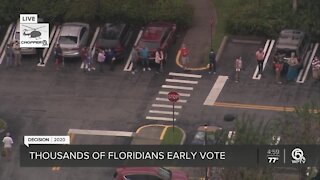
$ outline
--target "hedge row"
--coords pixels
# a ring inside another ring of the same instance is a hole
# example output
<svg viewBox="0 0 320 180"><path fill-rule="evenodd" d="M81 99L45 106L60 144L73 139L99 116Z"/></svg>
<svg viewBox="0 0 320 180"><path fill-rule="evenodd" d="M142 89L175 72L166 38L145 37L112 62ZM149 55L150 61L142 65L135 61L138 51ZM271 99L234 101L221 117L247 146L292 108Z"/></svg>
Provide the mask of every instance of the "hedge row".
<svg viewBox="0 0 320 180"><path fill-rule="evenodd" d="M292 7L292 0L260 0L256 1L250 0L239 0L235 5L234 11L231 14L227 21L226 31L231 34L248 35L255 35L269 37L277 37L280 31L285 28L292 29L300 29L306 32L310 33L313 40L319 40L320 36L320 22L317 17L320 17L320 12L317 7L320 7L320 0L315 0L299 1L297 12L293 12Z"/></svg>
<svg viewBox="0 0 320 180"><path fill-rule="evenodd" d="M59 21L74 21L95 22L99 23L109 21L109 22L120 21L140 25L145 24L151 21L159 21L159 20L176 22L180 27L187 27L191 25L193 14L193 7L184 0L3 0L0 4L0 23L6 23L11 22L16 20L20 13L36 13L45 19L50 22Z"/></svg>

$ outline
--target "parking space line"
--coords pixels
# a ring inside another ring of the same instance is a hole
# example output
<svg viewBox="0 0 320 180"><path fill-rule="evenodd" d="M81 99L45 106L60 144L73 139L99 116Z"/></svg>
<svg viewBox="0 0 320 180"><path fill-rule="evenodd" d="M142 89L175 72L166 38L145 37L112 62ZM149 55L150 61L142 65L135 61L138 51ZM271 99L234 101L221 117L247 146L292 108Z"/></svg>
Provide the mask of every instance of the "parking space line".
<svg viewBox="0 0 320 180"><path fill-rule="evenodd" d="M82 135L90 135L107 136L112 136L127 137L131 137L135 134L133 132L121 131L115 131L99 130L94 130L78 129L69 129L69 132L67 132L71 134Z"/></svg>
<svg viewBox="0 0 320 180"><path fill-rule="evenodd" d="M61 26L59 26L56 30L55 34L54 35L53 41L51 41L49 47L48 52L47 52L45 57L44 58L44 66L45 66L51 55L53 49L55 45L59 35L60 34Z"/></svg>
<svg viewBox="0 0 320 180"><path fill-rule="evenodd" d="M166 98L159 98L157 96L156 100L158 101L160 101L171 102ZM187 103L187 100L180 99L176 102L179 103Z"/></svg>
<svg viewBox="0 0 320 180"><path fill-rule="evenodd" d="M149 110L149 113L160 114L172 115L174 113L171 111L167 111L153 110ZM174 112L175 115L179 115L179 112Z"/></svg>
<svg viewBox="0 0 320 180"><path fill-rule="evenodd" d="M263 51L266 53L264 54L266 54L264 59L262 71L264 71L266 65L272 50L275 43L275 40L268 40L266 44ZM259 69L257 65L253 76L252 79L259 80L261 79L261 74L257 74L259 73L258 70L259 72L258 68ZM270 45L268 47L269 42L268 44L268 41L270 41Z"/></svg>
<svg viewBox="0 0 320 180"><path fill-rule="evenodd" d="M166 85L162 85L162 88L174 89L187 90L193 90L193 87L188 87L180 86Z"/></svg>
<svg viewBox="0 0 320 180"><path fill-rule="evenodd" d="M150 116L146 116L146 119L150 120L154 120L167 121L173 121L173 118L160 117ZM174 121L176 121L176 118L174 118Z"/></svg>
<svg viewBox="0 0 320 180"><path fill-rule="evenodd" d="M167 108L171 108L172 110L173 106L174 105L162 104L152 104L152 107ZM175 109L182 109L182 106L178 105L175 105Z"/></svg>
<svg viewBox="0 0 320 180"><path fill-rule="evenodd" d="M261 105L247 104L233 103L219 102L215 102L212 106L226 107L231 108L249 109L260 110L278 111L294 112L293 111L296 109L292 107L288 107L282 106L284 107L278 106L271 106Z"/></svg>
<svg viewBox="0 0 320 180"><path fill-rule="evenodd" d="M202 76L201 75L193 74L182 73L178 73L170 72L169 75L172 76L186 77L195 78L201 78Z"/></svg>
<svg viewBox="0 0 320 180"><path fill-rule="evenodd" d="M93 50L95 49L94 45L96 41L98 35L100 31L100 27L97 27L93 37L89 46L89 52L91 52L90 56L93 56L94 55ZM84 67L84 63L82 61L80 68L81 69L85 68Z"/></svg>
<svg viewBox="0 0 320 180"><path fill-rule="evenodd" d="M0 60L0 64L2 64L2 62L5 56L5 45L10 42L11 42L10 39L12 40L13 37L12 37L15 30L15 26L14 23L11 23L8 28L6 32L5 36L2 42L0 49L1 49L0 53L1 55Z"/></svg>
<svg viewBox="0 0 320 180"><path fill-rule="evenodd" d="M207 97L204 103L204 105L210 105L214 104L222 90L228 78L228 76L218 76L218 77L210 92Z"/></svg>
<svg viewBox="0 0 320 180"><path fill-rule="evenodd" d="M177 79L166 79L166 82L180 83L191 84L198 84L198 81L183 80Z"/></svg>
<svg viewBox="0 0 320 180"><path fill-rule="evenodd" d="M186 93L182 93L178 92L179 94L179 96L184 97L190 97L190 94ZM169 91L159 91L159 94L166 95L168 95Z"/></svg>
<svg viewBox="0 0 320 180"><path fill-rule="evenodd" d="M309 59L308 63L306 67L306 71L305 69L304 74L302 80L298 80L301 78L298 77L296 82L299 83L304 83L309 72L312 62L313 58L314 58L316 53L319 46L319 43L316 43L314 47L310 58Z"/></svg>
<svg viewBox="0 0 320 180"><path fill-rule="evenodd" d="M129 56L125 66L123 70L124 71L131 71L132 69L132 65L131 61L132 57L132 53L133 49L132 49ZM143 32L144 31L140 30L136 40L134 44L134 46L136 46L143 33Z"/></svg>

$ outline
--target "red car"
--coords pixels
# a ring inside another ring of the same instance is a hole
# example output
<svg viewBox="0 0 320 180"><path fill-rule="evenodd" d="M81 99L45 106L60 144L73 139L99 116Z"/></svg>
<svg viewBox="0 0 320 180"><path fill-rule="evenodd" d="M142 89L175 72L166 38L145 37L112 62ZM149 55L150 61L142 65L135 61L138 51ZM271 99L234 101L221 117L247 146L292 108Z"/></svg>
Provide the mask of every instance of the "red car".
<svg viewBox="0 0 320 180"><path fill-rule="evenodd" d="M178 170L172 170L172 171L165 168L149 167L130 167L126 168L118 168L115 173L114 176L114 180L188 180L188 179L187 175L183 172Z"/></svg>
<svg viewBox="0 0 320 180"><path fill-rule="evenodd" d="M154 61L155 57L155 53L158 48L161 48L163 51L166 58L166 53L169 47L174 43L175 39L176 28L176 24L167 22L155 22L149 24L143 29L143 33L140 39L139 40L137 45L139 48L148 47L149 51L149 59Z"/></svg>

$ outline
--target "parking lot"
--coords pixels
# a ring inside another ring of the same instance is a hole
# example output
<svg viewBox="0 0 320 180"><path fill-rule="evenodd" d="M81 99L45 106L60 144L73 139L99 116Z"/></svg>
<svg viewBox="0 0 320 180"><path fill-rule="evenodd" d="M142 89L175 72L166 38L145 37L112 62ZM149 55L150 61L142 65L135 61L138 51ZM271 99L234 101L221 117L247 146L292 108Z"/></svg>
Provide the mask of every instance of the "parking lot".
<svg viewBox="0 0 320 180"><path fill-rule="evenodd" d="M177 90L181 95L181 100L176 108L176 123L188 133L187 142L189 144L197 127L204 124L215 125L228 129L234 128L234 123L223 121L224 115L229 113L237 115L248 114L262 120L272 119L280 116L284 108L288 110L308 102L318 102L319 83L312 79L310 73L304 83L291 82L280 85L276 83L272 66L272 61L268 60L263 75L260 79L254 79L256 64L254 53L260 47L264 47L267 39L250 39L235 37L231 37L227 42L219 60L216 75L210 74L206 71L183 72L175 63L175 57L183 39L179 39L169 51L164 73L157 75L154 71L138 72L135 76L123 69L128 66L126 60L117 64L114 71L108 71L108 65L105 65L106 71L102 73L96 71L84 73L81 68L82 64L81 60L76 58L65 60L64 68L60 71L56 71L53 57L49 58L44 67L38 66L39 62L35 56L23 56L21 67L6 69L4 64L0 64L0 100L1 104L0 113L9 123L9 130L12 134L16 144L22 144L22 135L67 135L70 129L133 132L139 127L146 124L171 124L171 105L166 99L166 93L171 90ZM22 177L27 180L42 175L52 179L86 179L90 178L101 179L112 176L114 168L61 168L57 169L47 168L19 168L18 146L14 148L15 155L13 160L5 165L0 165L0 179L11 177L18 179ZM73 144L130 144L131 137L119 137L95 135L75 134ZM239 84L234 82L234 61L237 56L243 56L243 71L241 71ZM213 90L215 98L205 103L217 81L221 84L216 86L221 92ZM38 173L29 174L30 169Z"/></svg>

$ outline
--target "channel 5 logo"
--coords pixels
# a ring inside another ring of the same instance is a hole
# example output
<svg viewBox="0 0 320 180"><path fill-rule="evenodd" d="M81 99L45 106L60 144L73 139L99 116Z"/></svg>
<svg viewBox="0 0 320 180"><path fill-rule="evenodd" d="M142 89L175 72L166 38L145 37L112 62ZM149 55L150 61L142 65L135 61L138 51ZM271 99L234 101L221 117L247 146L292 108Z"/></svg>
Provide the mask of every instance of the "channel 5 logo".
<svg viewBox="0 0 320 180"><path fill-rule="evenodd" d="M291 153L292 159L292 164L302 164L306 163L306 158L304 157L304 153L302 149L298 148L294 148L296 149L293 149Z"/></svg>

